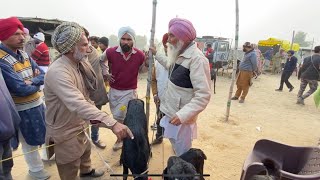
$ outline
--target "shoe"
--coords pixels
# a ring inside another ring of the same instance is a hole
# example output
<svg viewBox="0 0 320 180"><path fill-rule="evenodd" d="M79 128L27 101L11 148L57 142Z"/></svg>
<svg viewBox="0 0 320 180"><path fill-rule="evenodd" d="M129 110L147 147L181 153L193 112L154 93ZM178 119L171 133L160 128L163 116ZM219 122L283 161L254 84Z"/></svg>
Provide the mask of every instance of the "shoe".
<svg viewBox="0 0 320 180"><path fill-rule="evenodd" d="M297 104L305 105L304 100L304 99L300 97L300 99L299 97L296 103Z"/></svg>
<svg viewBox="0 0 320 180"><path fill-rule="evenodd" d="M151 145L155 145L160 144L163 142L163 137L158 137L160 138L156 138L156 139L152 141Z"/></svg>
<svg viewBox="0 0 320 180"><path fill-rule="evenodd" d="M123 144L122 140L121 142L116 142L113 147L113 150L116 151L122 149Z"/></svg>
<svg viewBox="0 0 320 180"><path fill-rule="evenodd" d="M40 180L45 180L50 178L51 177L49 173L44 169L41 170L37 172L31 172L29 169L29 175L35 179Z"/></svg>
<svg viewBox="0 0 320 180"><path fill-rule="evenodd" d="M80 174L80 177L90 177L95 178L103 176L105 172L101 170L97 170L93 169L88 173L82 174Z"/></svg>
<svg viewBox="0 0 320 180"><path fill-rule="evenodd" d="M277 91L281 92L283 90L281 89L275 89L275 91Z"/></svg>
<svg viewBox="0 0 320 180"><path fill-rule="evenodd" d="M291 92L294 88L295 87L291 87L290 89L289 87L289 92Z"/></svg>
<svg viewBox="0 0 320 180"><path fill-rule="evenodd" d="M235 97L235 96L230 99L232 100L238 100L238 97Z"/></svg>
<svg viewBox="0 0 320 180"><path fill-rule="evenodd" d="M240 99L239 102L240 103L244 103L245 100L244 99Z"/></svg>
<svg viewBox="0 0 320 180"><path fill-rule="evenodd" d="M98 141L93 141L93 144L97 147L101 149L105 149L106 148L106 144L105 144L100 140L96 140Z"/></svg>

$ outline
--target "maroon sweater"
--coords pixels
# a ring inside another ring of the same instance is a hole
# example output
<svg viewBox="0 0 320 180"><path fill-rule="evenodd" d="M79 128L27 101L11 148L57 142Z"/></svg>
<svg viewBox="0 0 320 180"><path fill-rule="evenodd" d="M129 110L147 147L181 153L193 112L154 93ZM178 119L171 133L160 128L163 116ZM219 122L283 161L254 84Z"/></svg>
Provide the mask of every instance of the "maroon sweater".
<svg viewBox="0 0 320 180"><path fill-rule="evenodd" d="M36 61L36 63L40 66L48 66L50 64L49 55L49 51L48 46L44 43L43 42L41 43L40 44L36 46L36 48L33 52L31 56L34 61Z"/></svg>
<svg viewBox="0 0 320 180"><path fill-rule="evenodd" d="M106 53L108 61L110 72L114 77L115 82L111 83L110 81L110 86L115 89L120 90L128 90L135 89L137 88L138 76L139 71L140 67L144 62L145 61L145 57L143 52L135 48L132 48L137 52L129 54L129 56L125 57L130 59L126 60L124 59L124 55L117 51L118 46L114 47L106 50Z"/></svg>

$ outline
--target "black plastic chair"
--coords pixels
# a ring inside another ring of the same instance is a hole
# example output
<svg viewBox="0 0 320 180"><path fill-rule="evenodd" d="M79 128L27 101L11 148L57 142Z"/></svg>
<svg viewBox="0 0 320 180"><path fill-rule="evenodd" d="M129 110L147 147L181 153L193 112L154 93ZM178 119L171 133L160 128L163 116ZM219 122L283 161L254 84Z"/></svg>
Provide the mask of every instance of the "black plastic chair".
<svg viewBox="0 0 320 180"><path fill-rule="evenodd" d="M241 180L249 180L255 175L260 175L271 176L275 179L286 180L320 180L320 147L296 147L290 146L272 141L263 139L256 142L252 152L248 156L244 163L241 178Z"/></svg>

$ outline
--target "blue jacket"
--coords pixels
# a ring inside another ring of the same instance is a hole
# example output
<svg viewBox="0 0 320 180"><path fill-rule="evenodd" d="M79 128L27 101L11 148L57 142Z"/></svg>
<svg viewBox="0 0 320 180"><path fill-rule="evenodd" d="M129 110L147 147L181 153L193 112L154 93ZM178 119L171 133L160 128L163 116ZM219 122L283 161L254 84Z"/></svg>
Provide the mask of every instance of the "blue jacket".
<svg viewBox="0 0 320 180"><path fill-rule="evenodd" d="M16 96L22 97L30 95L40 90L40 85L44 85L44 75L45 75L44 71L39 68L35 61L30 58L31 65L33 70L37 69L40 71L40 75L39 75L35 77L31 80L34 84L30 85L25 84L24 80L15 72L13 68L10 64L3 60L0 60L0 68L2 69L2 73L9 91ZM0 48L20 61L24 61L21 55L13 52L4 46L4 45L0 44Z"/></svg>
<svg viewBox="0 0 320 180"><path fill-rule="evenodd" d="M44 143L46 130L45 125L45 108L43 104L36 107L18 112L21 119L19 126L21 132L24 138L28 144L33 146L37 145L41 145ZM38 69L41 74L31 79L33 83L30 85L25 84L23 78L18 75L10 64L0 58L0 67L2 71L3 78L8 89L11 95L22 97L27 96L36 92L39 90L40 85L43 85L44 81L44 75L45 75L44 71L39 68L35 61L30 58L31 65L33 70ZM20 52L16 53L6 47L2 44L0 44L0 49L5 51L9 54L17 59L18 61L23 62L24 60ZM18 145L16 142L12 144L14 148Z"/></svg>
<svg viewBox="0 0 320 180"><path fill-rule="evenodd" d="M264 58L267 60L271 60L273 56L273 52L274 54L273 50L270 49L266 51L264 55Z"/></svg>
<svg viewBox="0 0 320 180"><path fill-rule="evenodd" d="M291 57L287 58L287 60L285 64L284 69L283 71L285 72L289 72L291 73L295 70L297 62L297 58L294 56L293 56L290 58Z"/></svg>
<svg viewBox="0 0 320 180"><path fill-rule="evenodd" d="M246 71L252 71L252 72L256 70L257 68L257 57L255 51L251 50L251 51L245 53L244 57L239 66L239 70Z"/></svg>
<svg viewBox="0 0 320 180"><path fill-rule="evenodd" d="M12 137L13 137L18 130L19 129L20 117L16 109L15 110L15 105L9 92L5 83L4 79L2 75L1 68L0 69L0 142L3 141L7 141Z"/></svg>

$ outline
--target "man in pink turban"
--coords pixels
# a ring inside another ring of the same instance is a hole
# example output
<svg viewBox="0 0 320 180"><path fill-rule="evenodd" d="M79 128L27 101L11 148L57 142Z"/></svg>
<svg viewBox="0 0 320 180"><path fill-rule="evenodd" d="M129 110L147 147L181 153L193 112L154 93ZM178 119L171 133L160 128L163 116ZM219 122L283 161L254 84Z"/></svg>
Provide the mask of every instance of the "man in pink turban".
<svg viewBox="0 0 320 180"><path fill-rule="evenodd" d="M193 41L196 37L196 31L192 24L189 20L178 18L173 18L169 23L169 32L179 39L187 43L189 43Z"/></svg>
<svg viewBox="0 0 320 180"><path fill-rule="evenodd" d="M210 100L211 94L211 88L209 64L208 60L204 55L197 47L196 43L193 41L196 37L196 31L192 24L189 20L178 18L174 18L169 23L168 42L167 57L158 53L154 48L150 48L157 61L168 69L170 73L169 78L164 96L160 103L160 109L165 115L160 122L160 126L164 127L164 137L169 139L177 156L179 156L189 150L192 146L192 140L196 138L197 134L197 125L196 123L199 113L205 109Z"/></svg>

